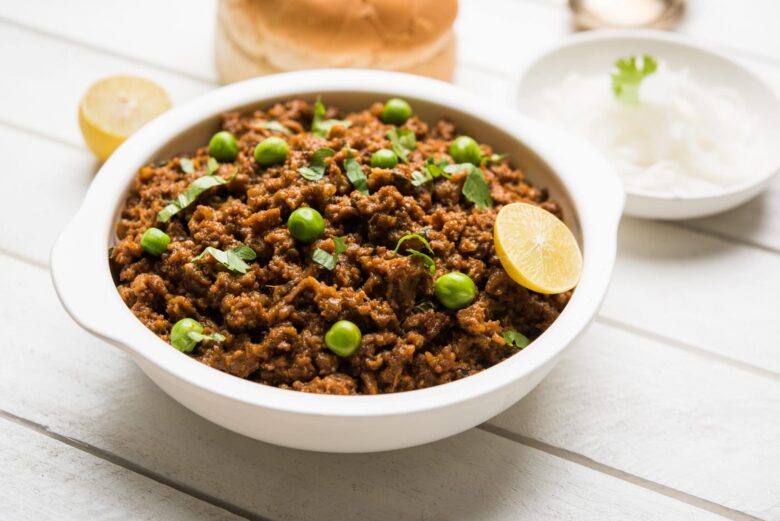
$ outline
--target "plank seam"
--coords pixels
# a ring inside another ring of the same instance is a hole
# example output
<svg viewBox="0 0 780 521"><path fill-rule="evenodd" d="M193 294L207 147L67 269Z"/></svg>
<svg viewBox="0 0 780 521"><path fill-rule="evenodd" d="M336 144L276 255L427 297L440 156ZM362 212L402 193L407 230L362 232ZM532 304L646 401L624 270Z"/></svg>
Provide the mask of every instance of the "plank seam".
<svg viewBox="0 0 780 521"><path fill-rule="evenodd" d="M19 254L15 252L10 251L4 248L0 247L0 255L4 255L20 262L29 264L37 268L42 269L48 272L49 268L48 264L41 262L36 259Z"/></svg>
<svg viewBox="0 0 780 521"><path fill-rule="evenodd" d="M645 489L702 510L736 521L762 521L761 519L750 515L746 513L653 481L625 471L609 466L577 453L551 445L488 423L477 426L476 428L492 434L540 451L563 460L570 462L630 483Z"/></svg>
<svg viewBox="0 0 780 521"><path fill-rule="evenodd" d="M271 519L237 506L190 486L168 478L159 473L132 462L122 457L79 440L60 434L41 424L0 409L0 418L26 428L85 453L143 476L165 486L176 490L187 495L250 521L272 521Z"/></svg>
<svg viewBox="0 0 780 521"><path fill-rule="evenodd" d="M127 61L148 67L170 74L174 74L205 85L212 86L218 86L214 80L204 77L182 70L165 66L160 64L124 54L110 49L104 48L67 36L36 27L3 17L0 17L0 24L20 30L27 31L43 37L55 40L91 51Z"/></svg>
<svg viewBox="0 0 780 521"><path fill-rule="evenodd" d="M31 135L41 139L47 140L64 146L84 152L88 150L81 144L50 134L43 132L39 130L2 119L0 119L0 125L7 127L18 132Z"/></svg>
<svg viewBox="0 0 780 521"><path fill-rule="evenodd" d="M600 314L596 317L595 321L609 327L621 330L630 334L641 337L706 358L719 363L748 372L755 376L771 380L776 383L780 383L780 373L742 361L733 358L722 354L704 349L692 344L648 330Z"/></svg>
<svg viewBox="0 0 780 521"><path fill-rule="evenodd" d="M754 521L760 519L748 514L603 464L579 454L488 424L477 427L484 431L607 475L620 479L700 509L732 519ZM0 409L0 417L112 464L116 465L219 508L254 521L270 521L270 518L260 516L184 484L178 483L156 472L143 467L112 453L58 433L45 426ZM599 315L596 320L604 325L616 328L703 356L727 365L735 366L762 377L780 381L780 374L755 366L628 324ZM213 81L200 76L132 57L67 37L5 19L0 16L0 23L106 55L136 63L183 77L212 86L217 85ZM780 249L731 237L721 233L702 229L686 223L670 223L691 232L780 255ZM0 121L2 125L83 151L83 147L71 142L5 121ZM728 50L778 67L780 63L773 58L742 49L727 47ZM1 248L0 253L48 271L48 264ZM511 81L510 77L505 74L468 61L464 61L470 68ZM521 0L527 2L557 8L561 7L545 0Z"/></svg>
<svg viewBox="0 0 780 521"><path fill-rule="evenodd" d="M738 521L761 521L760 519L745 513L623 471L600 463L585 456L512 432L500 427L486 423L475 427L485 432L540 451L552 456L589 469L633 484L697 508ZM43 425L4 410L0 408L0 418L18 425L97 458L135 473L201 501L251 521L273 521L269 518L264 517L203 492L195 488L175 481L114 454L74 438L60 434Z"/></svg>
<svg viewBox="0 0 780 521"><path fill-rule="evenodd" d="M780 255L780 249L772 246L751 241L735 236L731 236L720 231L703 229L696 225L690 221L676 221L674 225L689 231L699 233L710 236L723 242L730 244L736 243L745 246L751 247L776 255Z"/></svg>

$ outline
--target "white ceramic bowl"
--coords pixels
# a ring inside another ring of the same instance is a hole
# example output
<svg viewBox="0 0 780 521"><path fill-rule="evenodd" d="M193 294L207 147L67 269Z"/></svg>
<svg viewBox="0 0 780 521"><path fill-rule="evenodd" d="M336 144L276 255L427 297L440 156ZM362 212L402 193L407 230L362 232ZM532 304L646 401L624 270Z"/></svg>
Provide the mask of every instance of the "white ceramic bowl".
<svg viewBox="0 0 780 521"><path fill-rule="evenodd" d="M694 76L709 84L729 87L742 95L749 111L757 116L760 133L766 136L777 136L780 129L780 102L776 93L760 78L730 58L690 39L673 33L651 30L602 30L574 35L539 56L521 72L512 101L520 110L536 117L541 98L545 92L559 85L563 78L572 71L584 74L602 73L607 74L617 58L630 55L649 54L668 63L673 68L688 68ZM712 195L704 196L663 196L656 193L627 190L625 214L639 217L665 219L682 219L706 216L736 207L760 193L780 170L780 151L772 139L765 139L766 166L744 182Z"/></svg>
<svg viewBox="0 0 780 521"><path fill-rule="evenodd" d="M588 144L499 107L480 102L475 96L443 82L396 73L356 70L326 70L285 73L223 87L166 113L137 132L110 157L95 178L81 208L60 236L52 251L51 264L54 285L65 308L83 328L130 354L145 373L173 398L196 413L220 425L253 438L289 447L332 452L369 452L413 446L452 435L479 424L509 407L539 383L574 339L582 333L595 314L605 294L615 258L617 228L623 204L623 190L608 163ZM135 318L118 295L109 270L107 252L115 238L114 225L130 184L141 165L204 145L218 128L220 112L266 106L278 100L300 97L312 100L320 93L327 102L348 110L365 108L374 101L397 95L408 100L420 116L429 122L443 116L457 123L461 130L510 154L515 163L524 166L535 183L549 187L552 194L563 204L570 224L583 245L584 263L581 281L565 311L529 348L477 375L433 388L376 396L327 396L284 390L244 380L208 367L174 349L154 335Z"/></svg>

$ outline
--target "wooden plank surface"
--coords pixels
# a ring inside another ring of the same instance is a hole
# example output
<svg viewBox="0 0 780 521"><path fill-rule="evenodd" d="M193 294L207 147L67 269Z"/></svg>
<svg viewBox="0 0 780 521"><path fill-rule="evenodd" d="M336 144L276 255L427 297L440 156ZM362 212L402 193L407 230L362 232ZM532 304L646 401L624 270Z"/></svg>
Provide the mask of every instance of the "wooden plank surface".
<svg viewBox="0 0 780 521"><path fill-rule="evenodd" d="M8 193L15 194L0 206L0 249L23 257L41 265L47 265L51 247L59 233L78 208L99 165L94 156L84 149L19 131L13 128L0 124L0 141L5 149L14 151L5 156L3 183Z"/></svg>
<svg viewBox="0 0 780 521"><path fill-rule="evenodd" d="M780 292L780 277L770 275L780 272L780 257L775 253L745 246L732 241L695 233L678 226L624 218L621 224L619 239L619 254L610 290L600 314L653 335L681 342L780 374L780 322L777 318L777 306L772 304L773 295Z"/></svg>
<svg viewBox="0 0 780 521"><path fill-rule="evenodd" d="M413 449L368 455L318 454L275 447L233 434L190 413L158 390L123 353L95 339L75 326L58 306L45 270L0 255L0 270L16 282L5 299L0 299L0 315L8 319L6 352L0 368L0 409L29 419L69 438L74 438L238 507L272 519L379 519L469 520L480 519L708 519L717 517L701 509L479 429L440 442ZM30 317L46 317L46 329ZM14 375L25 375L22 386Z"/></svg>
<svg viewBox="0 0 780 521"><path fill-rule="evenodd" d="M0 18L45 34L52 34L81 45L99 50L102 55L106 53L131 57L141 63L204 81L215 81L216 73L213 63L213 42L216 2L212 0L188 0L185 5L178 2L161 2L154 0L136 0L132 2L105 2L98 0L73 0L66 2L52 2L45 0L26 0L22 9L12 3L0 2Z"/></svg>
<svg viewBox="0 0 780 521"><path fill-rule="evenodd" d="M79 101L90 84L103 77L120 74L134 74L152 78L165 88L175 103L180 103L213 88L212 84L184 77L125 59L119 59L101 52L54 39L0 22L0 42L13 43L0 45L0 61L3 65L4 75L0 88L0 122L7 123L79 146L83 145L77 118ZM56 91L52 88L56 81Z"/></svg>
<svg viewBox="0 0 780 521"><path fill-rule="evenodd" d="M743 242L767 249L776 253L780 253L780 180L775 180L768 190L753 200L729 212L710 217L686 221L685 226L722 237L728 240Z"/></svg>
<svg viewBox="0 0 780 521"><path fill-rule="evenodd" d="M620 470L723 505L762 519L780 519L780 404L780 377L767 377L636 335L596 323L573 350L527 398L491 422L512 432L559 447Z"/></svg>
<svg viewBox="0 0 780 521"><path fill-rule="evenodd" d="M148 521L163 519L171 521L225 521L242 519L229 512L73 447L0 417L0 461L2 465L2 485L0 489L0 519L17 521L82 521L86 519Z"/></svg>
<svg viewBox="0 0 780 521"><path fill-rule="evenodd" d="M185 16L180 5L147 0L119 5L89 0L60 3L31 0L22 8L0 2L0 59L9 81L0 81L0 141L7 153L4 187L12 194L0 210L0 248L17 258L0 255L0 312L8 333L0 373L0 409L30 419L101 453L117 456L143 474L160 475L175 486L272 519L374 518L467 519L711 519L713 512L734 519L780 519L780 457L776 441L780 434L780 327L771 295L780 291L780 199L777 182L765 195L728 214L675 225L624 219L614 281L598 323L537 390L488 426L429 446L386 454L343 457L280 449L232 434L189 413L156 389L124 355L79 330L56 304L45 269L50 243L78 205L97 165L82 146L75 111L81 94L94 79L117 73L139 73L163 84L177 104L214 87L215 74L211 58L214 2L191 2ZM500 102L509 98L517 69L571 30L564 0L463 0L456 25L460 46L456 84ZM771 0L736 3L729 0L695 0L681 32L712 41L714 47L733 53L780 90L780 47L773 24L780 4ZM111 495L111 473L153 484L154 499L145 506L127 503L129 518L166 517L167 498L186 494L84 453L86 463L68 459L53 475L62 476L87 464L103 468L97 481L58 478L53 494L78 506L73 517L90 518L91 493ZM48 437L28 450L37 453L79 451ZM0 466L14 458L23 466L41 468L4 448L0 419ZM212 516L208 504L187 514L194 519ZM45 202L47 212L29 212L31 201ZM54 501L52 514L65 507Z"/></svg>

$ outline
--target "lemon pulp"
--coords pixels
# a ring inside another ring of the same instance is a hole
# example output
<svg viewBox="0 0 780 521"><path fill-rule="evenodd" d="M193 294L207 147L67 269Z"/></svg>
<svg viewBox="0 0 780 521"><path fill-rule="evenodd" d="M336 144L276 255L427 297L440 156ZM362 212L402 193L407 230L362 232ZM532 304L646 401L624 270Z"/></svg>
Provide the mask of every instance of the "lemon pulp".
<svg viewBox="0 0 780 521"><path fill-rule="evenodd" d="M146 123L169 108L171 104L169 97L163 89L155 83L140 77L126 76L116 76L103 79L93 84L82 98L79 109L79 122L82 134L87 145L97 157L104 161L131 134Z"/></svg>
<svg viewBox="0 0 780 521"><path fill-rule="evenodd" d="M507 274L517 283L533 291L546 294L564 293L578 284L582 268L582 256L577 241L569 228L560 220L549 212L536 206L524 203L512 203L502 208L499 212L494 225L494 241L497 254Z"/></svg>

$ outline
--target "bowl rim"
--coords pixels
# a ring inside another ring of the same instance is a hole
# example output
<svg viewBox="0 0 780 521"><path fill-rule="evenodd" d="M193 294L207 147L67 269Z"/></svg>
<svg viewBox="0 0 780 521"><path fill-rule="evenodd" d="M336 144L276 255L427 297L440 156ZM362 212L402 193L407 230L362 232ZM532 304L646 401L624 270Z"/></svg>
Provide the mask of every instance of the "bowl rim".
<svg viewBox="0 0 780 521"><path fill-rule="evenodd" d="M655 29L638 29L616 28L576 33L567 36L555 44L549 46L525 64L516 74L510 94L510 103L516 110L523 111L518 100L524 83L531 72L542 66L543 62L554 54L596 42L628 40L643 40L667 43L698 52L726 63L758 88L764 91L774 102L774 113L780 115L780 93L749 68L725 53L715 50L704 42L687 35ZM695 203L734 198L750 192L758 186L767 183L780 173L780 154L773 165L757 176L745 180L716 193L698 195L668 194L625 188L626 194L633 198L663 202ZM776 123L780 126L780 116Z"/></svg>
<svg viewBox="0 0 780 521"><path fill-rule="evenodd" d="M297 413L313 417L365 417L413 414L453 406L505 388L554 360L589 325L606 293L615 259L618 227L624 201L622 186L611 166L597 150L583 140L534 121L522 115L494 107L468 92L445 82L403 73L355 69L319 69L279 74L252 79L222 87L172 109L148 124L121 145L99 170L81 206L56 241L51 254L51 271L56 292L67 312L86 330L178 379L215 395L269 410ZM210 367L172 348L145 327L124 304L111 278L106 252L114 232L114 220L126 196L127 190L139 167L160 150L166 141L223 112L248 105L260 105L276 98L312 98L333 93L367 93L381 98L398 96L464 113L504 132L539 156L567 190L580 224L584 260L581 280L564 312L534 343L535 349L526 349L489 368L467 378L429 388L378 395L334 396L286 390L242 379ZM563 144L571 153L558 153ZM586 167L593 176L580 175Z"/></svg>

